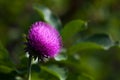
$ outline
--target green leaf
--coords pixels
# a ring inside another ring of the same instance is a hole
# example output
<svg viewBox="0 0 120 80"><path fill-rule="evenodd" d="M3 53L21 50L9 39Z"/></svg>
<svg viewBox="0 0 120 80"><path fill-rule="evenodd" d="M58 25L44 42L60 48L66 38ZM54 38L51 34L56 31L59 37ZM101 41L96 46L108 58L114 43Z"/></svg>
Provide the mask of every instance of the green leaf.
<svg viewBox="0 0 120 80"><path fill-rule="evenodd" d="M39 14L42 19L47 22L51 24L51 25L59 30L61 30L61 26L62 26L61 22L58 17L51 12L50 9L49 9L46 7L42 5L34 5L34 7L33 7Z"/></svg>
<svg viewBox="0 0 120 80"><path fill-rule="evenodd" d="M83 73L82 74L82 75L78 77L78 80L94 80L90 75Z"/></svg>
<svg viewBox="0 0 120 80"><path fill-rule="evenodd" d="M79 32L82 31L88 27L85 26L86 24L87 23L81 20L74 20L66 24L62 30L62 35L63 41L67 41L68 40L74 36Z"/></svg>
<svg viewBox="0 0 120 80"><path fill-rule="evenodd" d="M105 34L95 34L93 35L83 41L93 42L106 47L111 47L113 44L112 40L109 35Z"/></svg>
<svg viewBox="0 0 120 80"><path fill-rule="evenodd" d="M56 61L68 60L67 59L66 49L62 49L60 54L58 54L55 58Z"/></svg>
<svg viewBox="0 0 120 80"><path fill-rule="evenodd" d="M70 54L78 52L84 50L104 50L104 47L98 44L90 42L81 42L83 43L79 43L75 45L74 45L68 49L68 53L70 53Z"/></svg>
<svg viewBox="0 0 120 80"><path fill-rule="evenodd" d="M31 77L32 79L30 80L43 80L45 79L40 79L39 74L40 73L34 72L30 73L32 74Z"/></svg>
<svg viewBox="0 0 120 80"><path fill-rule="evenodd" d="M1 43L0 44L0 72L7 73L12 71L13 69L13 65L9 57L7 50L3 47Z"/></svg>
<svg viewBox="0 0 120 80"><path fill-rule="evenodd" d="M13 69L12 68L5 65L0 65L0 72L7 73L11 72Z"/></svg>
<svg viewBox="0 0 120 80"><path fill-rule="evenodd" d="M66 70L63 68L61 68L55 65L53 65L49 66L45 67L47 66L41 66L41 69L55 76L60 80L66 80L67 76L66 75Z"/></svg>
<svg viewBox="0 0 120 80"><path fill-rule="evenodd" d="M8 57L8 54L6 49L2 46L1 41L0 44L0 59L4 59L4 57Z"/></svg>

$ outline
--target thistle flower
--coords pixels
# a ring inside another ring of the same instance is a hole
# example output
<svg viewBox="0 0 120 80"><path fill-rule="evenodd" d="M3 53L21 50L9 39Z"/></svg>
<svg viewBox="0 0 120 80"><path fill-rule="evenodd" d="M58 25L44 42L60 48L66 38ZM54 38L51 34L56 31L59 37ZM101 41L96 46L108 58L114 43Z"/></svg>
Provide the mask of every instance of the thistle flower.
<svg viewBox="0 0 120 80"><path fill-rule="evenodd" d="M60 51L62 43L60 35L56 29L49 24L41 21L40 21L38 22L37 22L33 24L32 25L30 28L29 33L28 31L26 46L27 44L26 50L25 48L26 52L28 52L32 57L33 55L36 59L37 57L41 60L44 60L44 58L54 58Z"/></svg>

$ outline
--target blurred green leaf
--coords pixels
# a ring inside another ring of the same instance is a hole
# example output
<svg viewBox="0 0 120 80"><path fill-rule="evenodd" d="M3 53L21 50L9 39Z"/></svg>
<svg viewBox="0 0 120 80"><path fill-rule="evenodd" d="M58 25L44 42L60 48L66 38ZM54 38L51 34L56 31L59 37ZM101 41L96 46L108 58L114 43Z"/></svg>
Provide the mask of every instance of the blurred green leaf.
<svg viewBox="0 0 120 80"><path fill-rule="evenodd" d="M62 49L60 54L58 54L55 58L56 61L68 60L67 59L66 49Z"/></svg>
<svg viewBox="0 0 120 80"><path fill-rule="evenodd" d="M86 26L86 22L85 22L81 20L74 20L66 24L62 30L62 35L63 41L66 41L70 39L78 33L78 32L83 30L87 28Z"/></svg>
<svg viewBox="0 0 120 80"><path fill-rule="evenodd" d="M0 44L0 59L3 59L4 57L8 57L8 54L6 49L2 46L1 41Z"/></svg>
<svg viewBox="0 0 120 80"><path fill-rule="evenodd" d="M57 61L66 60L67 59L67 55L63 53L61 53L59 54L55 57L56 62Z"/></svg>
<svg viewBox="0 0 120 80"><path fill-rule="evenodd" d="M98 44L109 48L110 47L114 44L113 43L109 35L105 34L95 34L93 35L83 41L86 41L93 42Z"/></svg>
<svg viewBox="0 0 120 80"><path fill-rule="evenodd" d="M13 69L11 67L4 65L0 65L0 72L7 73L11 72Z"/></svg>
<svg viewBox="0 0 120 80"><path fill-rule="evenodd" d="M74 45L68 49L68 53L70 53L70 54L78 52L82 50L93 50L91 49L96 50L96 49L99 50L104 50L104 47L98 44L91 42L81 42L83 43L79 43L75 45Z"/></svg>
<svg viewBox="0 0 120 80"><path fill-rule="evenodd" d="M45 66L41 66L41 69L55 76L60 80L66 80L67 76L66 74L66 70L63 68L61 68L55 65L52 65L47 67Z"/></svg>
<svg viewBox="0 0 120 80"><path fill-rule="evenodd" d="M39 14L43 20L51 24L51 25L59 30L61 30L61 27L62 25L58 17L51 12L48 8L42 5L34 5L34 8Z"/></svg>
<svg viewBox="0 0 120 80"><path fill-rule="evenodd" d="M0 44L0 72L7 73L12 71L13 69L13 65L9 57L7 50L3 47L1 43Z"/></svg>
<svg viewBox="0 0 120 80"><path fill-rule="evenodd" d="M78 77L78 80L94 80L92 77L86 74L82 74L82 75Z"/></svg>
<svg viewBox="0 0 120 80"><path fill-rule="evenodd" d="M93 80L91 75L87 67L82 65L81 62L80 62L73 60L69 60L71 59L67 60L62 62L61 61L62 65L66 66L68 70L68 73L69 77L68 75L67 80L74 80L72 79L77 80L83 80L78 77L81 76L87 78L87 80ZM69 57L70 57L70 56L69 55ZM81 60L81 59L80 58L80 60Z"/></svg>
<svg viewBox="0 0 120 80"><path fill-rule="evenodd" d="M32 78L31 80L43 80L45 79L40 79L39 74L40 73L34 72L30 73L32 74L31 77L32 75L31 79Z"/></svg>

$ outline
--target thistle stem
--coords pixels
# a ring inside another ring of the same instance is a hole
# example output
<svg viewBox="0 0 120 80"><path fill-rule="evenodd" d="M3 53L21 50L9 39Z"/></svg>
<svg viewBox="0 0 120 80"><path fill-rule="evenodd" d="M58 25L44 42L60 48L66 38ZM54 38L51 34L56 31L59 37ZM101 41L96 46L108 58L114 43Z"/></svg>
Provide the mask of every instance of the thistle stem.
<svg viewBox="0 0 120 80"><path fill-rule="evenodd" d="M30 54L28 62L28 75L27 80L31 80L31 72L32 60L32 56Z"/></svg>

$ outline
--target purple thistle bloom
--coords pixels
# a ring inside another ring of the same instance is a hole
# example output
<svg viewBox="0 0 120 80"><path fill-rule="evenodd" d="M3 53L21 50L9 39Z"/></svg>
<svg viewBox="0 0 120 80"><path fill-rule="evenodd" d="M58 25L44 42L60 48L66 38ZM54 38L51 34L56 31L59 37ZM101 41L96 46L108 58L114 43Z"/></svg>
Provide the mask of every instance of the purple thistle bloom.
<svg viewBox="0 0 120 80"><path fill-rule="evenodd" d="M27 41L27 46L26 51L28 51L30 55L34 56L35 57L39 57L37 58L43 59L47 57L52 58L54 57L59 53L62 46L62 43L60 35L56 29L49 24L44 22L38 21L40 22L37 22L33 24L32 25L28 33L27 37L28 43Z"/></svg>

